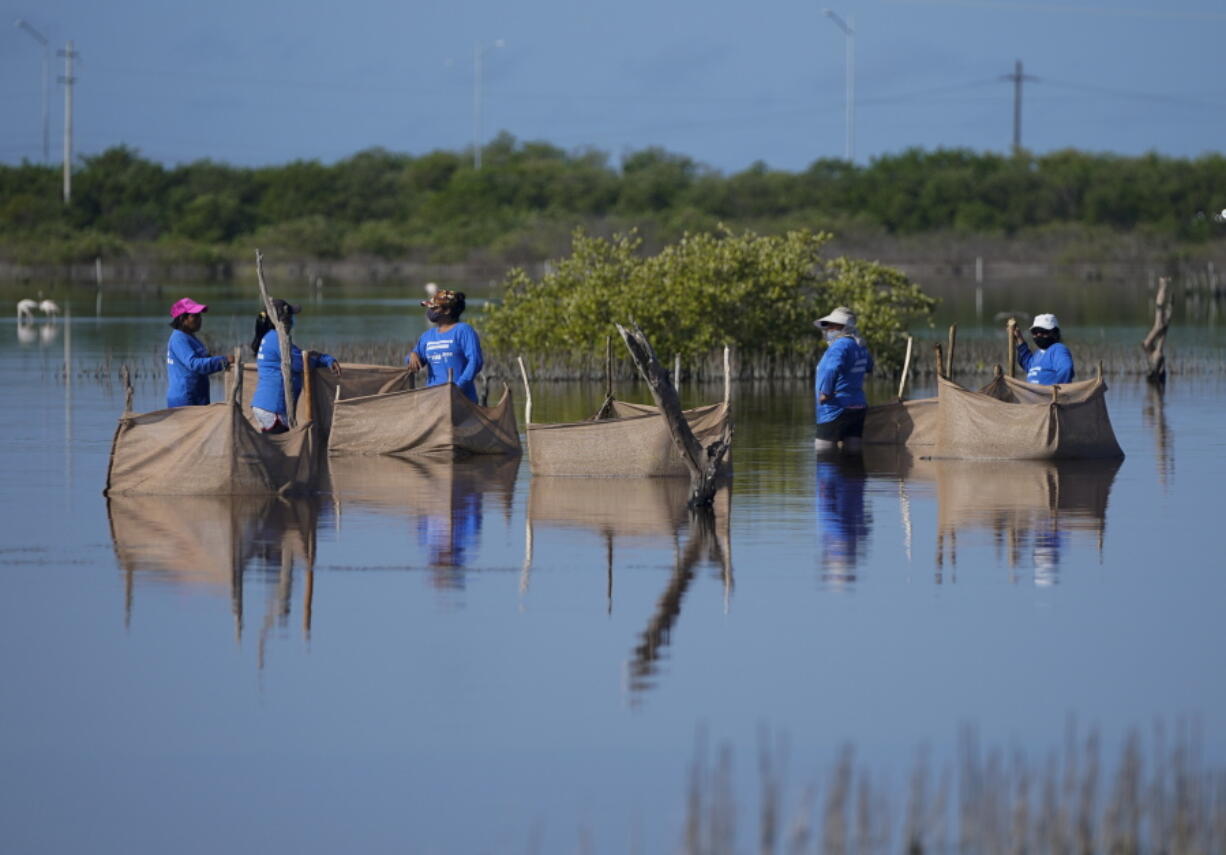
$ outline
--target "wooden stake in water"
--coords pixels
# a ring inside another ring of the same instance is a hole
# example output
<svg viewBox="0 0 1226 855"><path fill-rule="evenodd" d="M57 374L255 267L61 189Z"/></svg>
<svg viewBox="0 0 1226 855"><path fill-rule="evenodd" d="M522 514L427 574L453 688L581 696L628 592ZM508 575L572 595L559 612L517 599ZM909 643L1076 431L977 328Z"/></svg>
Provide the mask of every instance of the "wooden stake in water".
<svg viewBox="0 0 1226 855"><path fill-rule="evenodd" d="M906 347L903 365L898 390L898 399L901 403L904 399L905 388L909 378L910 373L913 348L913 339L910 335L906 335Z"/></svg>
<svg viewBox="0 0 1226 855"><path fill-rule="evenodd" d="M1015 319L1010 317L1006 324L1006 346L1005 363L1008 367L1008 376L1012 378L1016 376L1016 345L1015 338L1017 323Z"/></svg>
<svg viewBox="0 0 1226 855"><path fill-rule="evenodd" d="M945 376L952 379L954 375L954 362L957 333L957 323L950 324L948 335L948 351L946 357L946 367Z"/></svg>
<svg viewBox="0 0 1226 855"><path fill-rule="evenodd" d="M723 351L724 397L724 403L726 408L730 403L731 391L730 347L725 345Z"/></svg>
<svg viewBox="0 0 1226 855"><path fill-rule="evenodd" d="M525 426L531 423L532 405L532 399L529 381L525 366L521 355L517 360L521 375L525 391L525 405L524 420Z"/></svg>
<svg viewBox="0 0 1226 855"><path fill-rule="evenodd" d="M934 355L936 375L939 377L944 377L944 368L943 349L940 342L936 342L934 345Z"/></svg>
<svg viewBox="0 0 1226 855"><path fill-rule="evenodd" d="M293 428L296 422L295 418L292 376L292 341L288 330L282 322L276 311L268 292L264 277L262 263L262 253L256 248L256 262L258 285L267 316L273 324L276 331L281 355L281 369L287 426Z"/></svg>

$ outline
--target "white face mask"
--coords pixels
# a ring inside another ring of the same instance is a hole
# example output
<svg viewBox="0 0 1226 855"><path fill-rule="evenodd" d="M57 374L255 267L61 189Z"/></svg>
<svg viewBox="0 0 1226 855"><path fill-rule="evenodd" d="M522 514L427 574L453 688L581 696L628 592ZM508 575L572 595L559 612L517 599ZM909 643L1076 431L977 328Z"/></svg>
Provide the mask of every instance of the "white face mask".
<svg viewBox="0 0 1226 855"><path fill-rule="evenodd" d="M842 330L827 328L823 330L823 335L825 342L832 343L843 334Z"/></svg>

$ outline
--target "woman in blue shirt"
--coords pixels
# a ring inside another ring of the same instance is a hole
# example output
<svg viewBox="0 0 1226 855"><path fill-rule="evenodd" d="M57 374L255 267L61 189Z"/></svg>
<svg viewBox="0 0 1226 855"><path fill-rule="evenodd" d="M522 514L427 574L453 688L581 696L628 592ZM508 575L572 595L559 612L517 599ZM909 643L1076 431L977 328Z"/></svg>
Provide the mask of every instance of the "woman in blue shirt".
<svg viewBox="0 0 1226 855"><path fill-rule="evenodd" d="M231 356L211 356L195 334L202 328L202 314L208 310L207 305L197 303L189 298L182 298L170 308L172 332L167 343L167 376L168 380L167 407L210 404L209 375L226 369L234 362Z"/></svg>
<svg viewBox="0 0 1226 855"><path fill-rule="evenodd" d="M838 307L816 322L829 345L818 365L815 387L817 402L817 418L815 448L818 452L834 451L842 441L845 452L857 452L860 447L867 406L863 385L865 376L873 371L873 359L863 340L858 334L855 314L846 307Z"/></svg>
<svg viewBox="0 0 1226 855"><path fill-rule="evenodd" d="M449 377L470 400L477 402L475 378L483 366L483 358L478 335L472 327L459 319L466 306L465 295L461 292L446 290L435 290L428 299L420 303L427 309L427 318L434 326L421 335L412 351L405 359L410 371L415 373L425 366L427 373L427 386L433 386L448 383Z"/></svg>
<svg viewBox="0 0 1226 855"><path fill-rule="evenodd" d="M1074 362L1068 348L1060 342L1061 335L1057 318L1052 314L1041 314L1035 317L1030 332L1038 351L1031 352L1020 332L1014 326L1013 333L1016 342L1017 360L1020 367L1027 372L1026 379L1031 384L1052 385L1072 382L1075 378Z"/></svg>
<svg viewBox="0 0 1226 855"><path fill-rule="evenodd" d="M264 311L257 316L254 336L251 346L257 358L257 385L252 401L252 412L255 420L265 433L280 433L288 430L283 380L281 370L280 344L274 324ZM302 387L303 355L300 348L291 344L293 399L296 403ZM272 303L280 321L290 330L293 326L293 316L301 311L301 307L275 298ZM322 364L339 377L341 371L339 362L326 353L313 354L309 368Z"/></svg>

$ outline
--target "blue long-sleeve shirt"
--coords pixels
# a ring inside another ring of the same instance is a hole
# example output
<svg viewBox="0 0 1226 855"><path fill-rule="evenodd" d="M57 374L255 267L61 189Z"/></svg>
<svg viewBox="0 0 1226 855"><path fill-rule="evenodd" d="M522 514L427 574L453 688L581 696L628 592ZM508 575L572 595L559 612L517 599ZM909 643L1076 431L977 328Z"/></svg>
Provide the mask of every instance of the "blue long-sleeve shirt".
<svg viewBox="0 0 1226 855"><path fill-rule="evenodd" d="M858 342L854 336L846 335L835 340L823 355L817 367L815 390L818 402L816 422L820 424L835 420L845 409L866 407L867 403L863 388L864 377L873 370L873 359L867 348ZM829 396L825 402L820 401L823 394Z"/></svg>
<svg viewBox="0 0 1226 855"><path fill-rule="evenodd" d="M257 355L258 380L252 403L254 407L285 416L286 412L281 367L281 358L277 333L274 328L266 333L260 344ZM302 350L291 343L291 355L293 394L295 403L302 387ZM321 364L328 368L337 361L331 356L323 353L312 355L311 367Z"/></svg>
<svg viewBox="0 0 1226 855"><path fill-rule="evenodd" d="M452 371L454 382L467 397L476 402L477 397L474 379L484 364L478 335L472 327L464 322L459 322L443 333L435 326L421 334L413 351L427 368L428 387L448 383L448 368Z"/></svg>
<svg viewBox="0 0 1226 855"><path fill-rule="evenodd" d="M171 332L167 345L167 374L168 380L167 407L173 407L210 404L210 397L208 375L226 369L227 362L224 356L210 356L204 345L194 336L181 330L176 329Z"/></svg>
<svg viewBox="0 0 1226 855"><path fill-rule="evenodd" d="M1017 360L1020 367L1027 372L1026 379L1028 383L1043 385L1052 385L1072 382L1075 378L1074 363L1070 352L1066 346L1059 342L1054 343L1045 349L1038 349L1032 353L1024 342L1018 342L1017 347Z"/></svg>

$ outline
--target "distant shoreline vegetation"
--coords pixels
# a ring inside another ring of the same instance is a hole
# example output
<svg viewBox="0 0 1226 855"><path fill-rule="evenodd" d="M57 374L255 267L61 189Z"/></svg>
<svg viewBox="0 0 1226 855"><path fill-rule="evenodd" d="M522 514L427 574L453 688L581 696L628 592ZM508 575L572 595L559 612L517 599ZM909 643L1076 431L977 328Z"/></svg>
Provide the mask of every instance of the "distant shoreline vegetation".
<svg viewBox="0 0 1226 855"><path fill-rule="evenodd" d="M463 264L482 268L537 264L566 253L575 227L602 237L637 229L647 253L676 242L685 234L715 233L722 227L778 236L800 228L833 232L836 251L897 264L900 260L942 262L954 267L978 256L1039 256L1051 262L1172 266L1224 254L1226 227L1212 216L1226 206L1226 156L1211 153L1192 160L1159 156L1126 157L1069 150L1042 155L911 149L861 165L825 158L798 172L774 170L761 163L727 176L682 155L654 148L627 153L616 163L597 149L567 151L542 142L519 142L504 133L483 149L483 168L474 170L469 151L438 151L415 156L372 148L329 165L309 160L268 167L239 167L208 160L167 167L123 146L81 159L74 176L72 202L60 203L60 168L36 164L0 165L0 260L10 277L18 266L30 271L103 261L165 269L177 266L209 278L229 279L258 245L270 259L349 269L358 277L407 265Z"/></svg>

